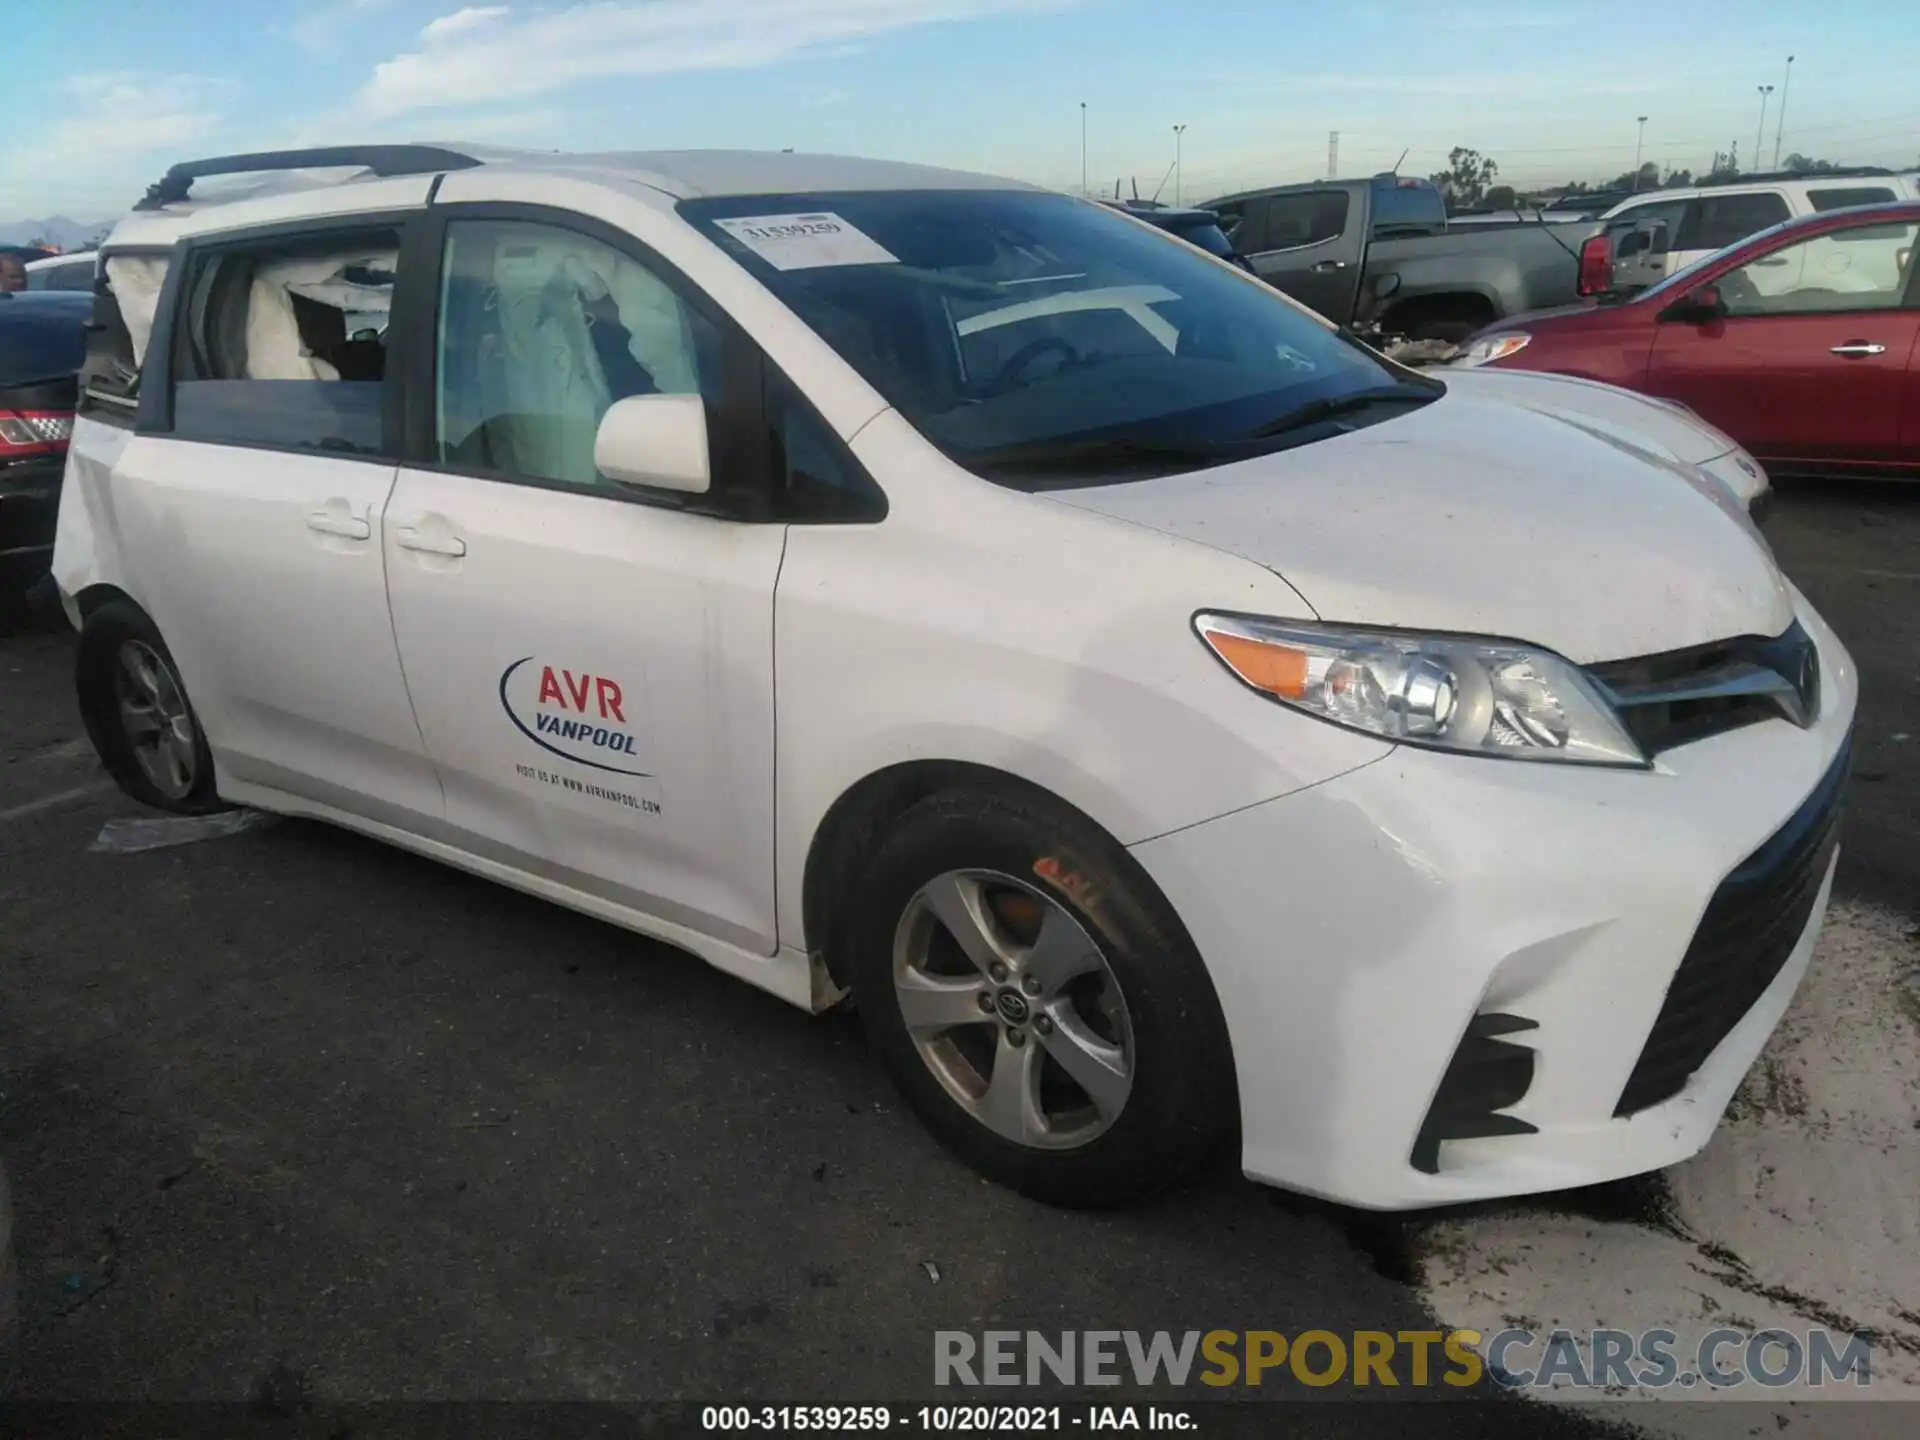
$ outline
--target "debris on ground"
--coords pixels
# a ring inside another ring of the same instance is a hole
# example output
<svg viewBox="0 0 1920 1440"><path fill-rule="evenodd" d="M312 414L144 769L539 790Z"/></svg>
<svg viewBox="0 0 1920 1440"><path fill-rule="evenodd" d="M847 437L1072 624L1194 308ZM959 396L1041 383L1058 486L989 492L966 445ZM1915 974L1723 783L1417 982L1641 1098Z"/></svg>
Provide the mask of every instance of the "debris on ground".
<svg viewBox="0 0 1920 1440"><path fill-rule="evenodd" d="M1382 351L1387 357L1405 365L1416 366L1448 363L1461 353L1461 347L1446 341L1445 340L1399 340L1388 342Z"/></svg>
<svg viewBox="0 0 1920 1440"><path fill-rule="evenodd" d="M205 841L263 828L275 822L278 817L262 811L235 809L209 815L123 818L108 821L88 849L94 852L126 854Z"/></svg>

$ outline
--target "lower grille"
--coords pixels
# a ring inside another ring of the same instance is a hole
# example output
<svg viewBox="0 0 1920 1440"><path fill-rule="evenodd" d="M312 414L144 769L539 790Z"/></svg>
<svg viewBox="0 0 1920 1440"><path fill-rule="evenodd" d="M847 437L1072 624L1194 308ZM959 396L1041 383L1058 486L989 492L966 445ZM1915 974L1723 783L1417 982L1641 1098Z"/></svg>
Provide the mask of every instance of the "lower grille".
<svg viewBox="0 0 1920 1440"><path fill-rule="evenodd" d="M1806 928L1835 846L1850 755L1850 741L1800 809L1718 887L1674 976L1647 1041L1615 1107L1615 1115L1622 1118L1675 1097L1774 981Z"/></svg>
<svg viewBox="0 0 1920 1440"><path fill-rule="evenodd" d="M1454 1054L1418 1134L1409 1160L1413 1167L1429 1174L1437 1174L1440 1143L1449 1140L1535 1133L1537 1127L1524 1120L1501 1112L1523 1100L1533 1080L1535 1053L1531 1047L1503 1037L1535 1029L1538 1023L1525 1017L1488 1012L1474 1015Z"/></svg>

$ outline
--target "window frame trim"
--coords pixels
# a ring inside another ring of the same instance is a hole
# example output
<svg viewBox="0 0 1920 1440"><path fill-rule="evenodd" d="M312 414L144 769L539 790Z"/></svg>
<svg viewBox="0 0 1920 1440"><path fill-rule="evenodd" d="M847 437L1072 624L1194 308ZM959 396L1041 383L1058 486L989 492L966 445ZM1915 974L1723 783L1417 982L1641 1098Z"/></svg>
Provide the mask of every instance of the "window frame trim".
<svg viewBox="0 0 1920 1440"><path fill-rule="evenodd" d="M1675 250L1689 253L1699 251L1710 254L1739 244L1759 233L1797 217L1792 198L1786 191L1771 186L1719 194L1692 196L1682 230L1676 232L1679 242L1671 246ZM1705 243L1699 231L1704 230L1709 209L1716 201L1756 200L1771 199L1781 204L1782 212L1762 225L1730 240L1715 244Z"/></svg>
<svg viewBox="0 0 1920 1440"><path fill-rule="evenodd" d="M1276 194L1270 194L1258 197L1258 203L1265 207L1291 199L1307 199L1325 195L1337 195L1343 200L1344 206L1340 229L1332 235L1294 245L1270 246L1263 244L1260 249L1239 252L1251 257L1259 256L1297 254L1317 247L1331 245L1341 241L1349 232L1353 208L1351 191L1339 186L1327 186ZM1265 231L1269 224L1268 216L1264 210L1259 215L1262 232L1259 237L1264 242L1267 237ZM1367 224L1371 228L1371 216Z"/></svg>
<svg viewBox="0 0 1920 1440"><path fill-rule="evenodd" d="M1809 213L1826 214L1839 210L1874 205L1898 203L1902 198L1891 184L1837 184L1808 185L1805 195ZM1854 200L1845 205L1822 206L1819 202L1820 197L1837 194L1859 194L1865 192L1875 192L1879 198L1867 200Z"/></svg>

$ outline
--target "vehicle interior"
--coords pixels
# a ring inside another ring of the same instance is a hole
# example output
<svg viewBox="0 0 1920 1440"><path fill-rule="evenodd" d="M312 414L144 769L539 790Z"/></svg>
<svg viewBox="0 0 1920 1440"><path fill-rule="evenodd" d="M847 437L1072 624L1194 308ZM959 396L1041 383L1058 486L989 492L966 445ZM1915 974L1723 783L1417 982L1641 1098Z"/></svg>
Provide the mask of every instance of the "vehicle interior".
<svg viewBox="0 0 1920 1440"><path fill-rule="evenodd" d="M1732 314L1755 315L1897 308L1913 281L1915 238L1920 226L1910 222L1859 227L1817 236L1775 250L1727 273L1720 281L1721 296Z"/></svg>
<svg viewBox="0 0 1920 1440"><path fill-rule="evenodd" d="M444 457L457 463L542 476L584 485L597 483L593 454L599 420L616 400L641 394L701 394L700 365L693 321L671 288L621 251L584 236L547 227L479 222L455 227L449 247L440 343L440 430Z"/></svg>
<svg viewBox="0 0 1920 1440"><path fill-rule="evenodd" d="M234 255L215 267L204 296L204 343L200 379L380 382L385 372L385 338L399 248L369 247L363 243L349 248L314 250L283 256Z"/></svg>

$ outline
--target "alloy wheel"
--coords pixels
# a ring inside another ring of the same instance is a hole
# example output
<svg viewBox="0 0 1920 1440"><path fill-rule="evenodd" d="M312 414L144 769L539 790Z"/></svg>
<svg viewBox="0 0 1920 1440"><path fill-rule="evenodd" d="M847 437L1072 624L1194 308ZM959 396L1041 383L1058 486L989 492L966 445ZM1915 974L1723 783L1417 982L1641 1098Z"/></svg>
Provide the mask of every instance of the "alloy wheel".
<svg viewBox="0 0 1920 1440"><path fill-rule="evenodd" d="M170 800L182 800L193 791L197 777L196 728L180 684L167 661L143 641L129 639L119 646L113 672L115 698L122 729L141 771L160 794Z"/></svg>
<svg viewBox="0 0 1920 1440"><path fill-rule="evenodd" d="M1023 1146L1055 1150L1084 1146L1110 1128L1123 1111L1132 1087L1135 1060L1132 1024L1119 983L1098 944L1075 917L1051 898L1016 878L988 870L955 870L940 875L914 893L896 929L892 969L898 1009L919 1056L953 1100L994 1133Z"/></svg>

